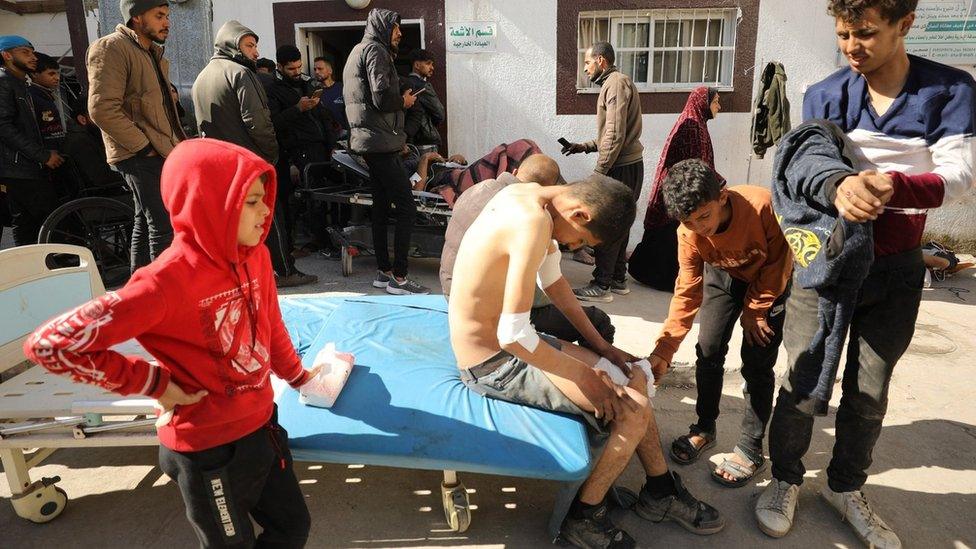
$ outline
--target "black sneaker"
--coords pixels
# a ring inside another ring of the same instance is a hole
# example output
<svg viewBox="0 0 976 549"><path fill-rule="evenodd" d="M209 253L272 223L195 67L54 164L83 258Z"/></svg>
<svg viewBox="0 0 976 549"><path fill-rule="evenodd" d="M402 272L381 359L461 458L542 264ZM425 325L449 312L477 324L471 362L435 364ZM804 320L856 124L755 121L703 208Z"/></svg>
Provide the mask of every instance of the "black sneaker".
<svg viewBox="0 0 976 549"><path fill-rule="evenodd" d="M567 517L564 521L560 531L561 536L568 542L577 547L584 549L633 549L636 545L635 540L625 532L615 527L610 520L607 505L603 504L591 513L586 513L580 518Z"/></svg>
<svg viewBox="0 0 976 549"><path fill-rule="evenodd" d="M656 523L668 520L676 522L690 532L700 535L711 535L723 530L725 523L724 519L716 509L706 503L698 500L684 487L678 474L673 472L676 494L669 495L663 498L653 498L645 487L640 492L638 501L634 508L635 512L641 517Z"/></svg>
<svg viewBox="0 0 976 549"><path fill-rule="evenodd" d="M628 295L631 291L628 287L626 279L621 281L612 281L610 287L610 291L615 294L622 295Z"/></svg>
<svg viewBox="0 0 976 549"><path fill-rule="evenodd" d="M595 283L591 282L589 285L576 289L572 290L579 300L585 301L602 302L610 302L614 299L609 288L605 288Z"/></svg>
<svg viewBox="0 0 976 549"><path fill-rule="evenodd" d="M381 271L377 271L377 275L372 283L373 287L378 288L387 288L388 285L393 278L392 276Z"/></svg>
<svg viewBox="0 0 976 549"><path fill-rule="evenodd" d="M315 275L306 274L296 270L294 273L283 277L278 277L276 280L276 286L279 288L293 287L310 284L314 284L318 281L318 277Z"/></svg>
<svg viewBox="0 0 976 549"><path fill-rule="evenodd" d="M430 289L408 279L404 279L403 282L398 282L395 278L391 278L386 288L387 293L395 295L426 295L430 293Z"/></svg>

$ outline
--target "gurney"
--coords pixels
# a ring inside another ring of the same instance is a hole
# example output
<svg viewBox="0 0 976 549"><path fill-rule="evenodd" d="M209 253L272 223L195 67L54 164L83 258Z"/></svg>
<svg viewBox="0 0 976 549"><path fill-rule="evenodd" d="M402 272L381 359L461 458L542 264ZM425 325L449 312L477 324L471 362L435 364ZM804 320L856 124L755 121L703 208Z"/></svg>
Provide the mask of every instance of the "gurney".
<svg viewBox="0 0 976 549"><path fill-rule="evenodd" d="M460 380L448 337L446 302L442 296L326 298L282 298L282 313L296 347L308 368L317 352L331 341L342 351L354 353L357 363L335 406L329 410L300 405L297 392L281 382L275 383L279 422L288 431L291 450L295 460L385 466L446 471L442 494L446 520L454 530L464 531L471 521L467 493L456 472L480 473L558 481L562 486L549 526L554 538L577 488L588 475L592 463L588 438L583 422L577 418L481 397L466 388Z"/></svg>
<svg viewBox="0 0 976 549"><path fill-rule="evenodd" d="M18 516L38 523L49 522L63 512L68 496L57 484L59 476L31 481L29 469L39 464L58 448L156 445L154 399L123 397L92 385L75 384L69 378L52 374L43 368L25 363L21 347L25 338L44 321L104 293L104 288L91 253L86 248L54 244L21 247L0 251L0 346L0 454L12 497L12 504ZM121 352L151 357L133 340L115 348ZM67 257L75 257L76 266L56 268L48 265L65 265Z"/></svg>
<svg viewBox="0 0 976 549"><path fill-rule="evenodd" d="M299 405L296 392L280 382L275 386L280 421L289 433L292 452L297 460L387 466L445 471L443 496L446 518L454 530L463 531L470 523L469 496L455 473L468 472L553 480L563 485L549 528L555 537L568 505L592 465L586 432L580 419L483 398L461 384L447 336L446 303L441 295L412 297L282 298L281 309L289 334L307 366L327 341L357 356L357 365L334 408L327 410ZM0 453L17 515L36 522L47 522L61 514L68 496L57 485L58 477L32 481L28 472L58 448L156 445L154 400L121 396L53 374L39 366L31 366L0 384ZM21 343L41 322L105 292L89 252L82 248L58 245L39 245L0 251L0 337L0 373L24 369ZM48 268L50 254L71 254L79 258L77 267ZM132 341L117 349L128 354L146 353Z"/></svg>
<svg viewBox="0 0 976 549"><path fill-rule="evenodd" d="M360 210L352 215L348 226L333 226L328 229L334 245L341 249L341 271L344 277L352 273L352 258L373 253L371 225L363 222L365 210L372 207L373 201L368 170L344 149L333 150L331 163L310 163L305 166L301 176L302 186L299 192L305 201L307 211L313 211L315 203L322 203L334 206L348 205ZM417 218L411 244L413 257L440 257L446 226L452 214L451 208L445 199L439 194L421 191L412 191L417 210ZM325 176L328 171L338 174L338 180ZM391 235L389 242L394 242Z"/></svg>

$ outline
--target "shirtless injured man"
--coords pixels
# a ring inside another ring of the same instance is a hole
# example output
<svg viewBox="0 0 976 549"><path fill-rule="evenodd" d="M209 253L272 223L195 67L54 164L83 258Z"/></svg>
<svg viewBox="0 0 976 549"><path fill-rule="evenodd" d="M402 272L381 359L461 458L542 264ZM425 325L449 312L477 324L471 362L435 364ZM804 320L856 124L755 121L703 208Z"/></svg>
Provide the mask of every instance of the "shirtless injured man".
<svg viewBox="0 0 976 549"><path fill-rule="evenodd" d="M677 474L669 471L661 447L653 410L646 395L648 379L638 367L624 373L629 379L627 386L615 385L605 371L595 368L600 357L591 351L536 332L528 319L536 284L544 290L560 279L558 244L574 249L614 241L628 232L636 215L630 189L615 180L595 175L567 186L543 187L533 183L507 186L491 199L462 238L454 269L449 310L450 339L466 386L490 398L581 416L592 430L610 437L592 472L579 491L562 526L561 536L579 548L634 548L634 539L611 523L606 502L606 494L636 453L647 476L633 511L650 522L674 521L695 534L713 534L723 529L724 521L717 510L691 496Z"/></svg>

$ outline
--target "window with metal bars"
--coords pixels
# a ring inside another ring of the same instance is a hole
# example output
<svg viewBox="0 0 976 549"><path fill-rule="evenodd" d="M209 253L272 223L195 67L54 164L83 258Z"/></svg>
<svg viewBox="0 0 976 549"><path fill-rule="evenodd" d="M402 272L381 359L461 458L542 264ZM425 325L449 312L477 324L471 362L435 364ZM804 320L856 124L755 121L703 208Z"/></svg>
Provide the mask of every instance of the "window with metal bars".
<svg viewBox="0 0 976 549"><path fill-rule="evenodd" d="M598 11L580 12L578 22L578 67L577 88L584 91L597 88L583 71L585 50L598 41L607 41L614 47L617 69L630 76L640 91L675 91L690 90L697 86L706 85L727 91L732 89L735 48L735 33L739 10L733 9L667 9Z"/></svg>

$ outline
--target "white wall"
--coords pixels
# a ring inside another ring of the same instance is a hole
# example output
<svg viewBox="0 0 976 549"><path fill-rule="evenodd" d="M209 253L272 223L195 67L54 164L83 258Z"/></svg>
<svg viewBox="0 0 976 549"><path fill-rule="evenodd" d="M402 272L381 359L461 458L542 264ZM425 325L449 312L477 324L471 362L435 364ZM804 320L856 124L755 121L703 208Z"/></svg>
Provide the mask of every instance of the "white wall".
<svg viewBox="0 0 976 549"><path fill-rule="evenodd" d="M555 97L556 75L556 0L445 0L446 21L479 20L498 21L500 33L496 54L447 54L446 69L451 150L475 158L499 143L525 137L535 140L550 155L559 155L558 136L577 142L596 137L594 115L556 115ZM838 68L832 19L826 14L825 1L762 0L760 8L755 67L735 67L736 72L749 70L753 83L765 62L775 60L784 64L788 77L788 90L794 125L800 123L803 91ZM750 158L750 113L724 113L709 123L718 169L732 184L747 183L768 185L775 149L768 152L764 160ZM272 58L275 48L272 2L265 0L213 0L214 31L228 19L237 19L254 30L261 38L259 46L262 56ZM631 247L641 236L640 223L663 142L678 114L644 115L645 183L638 218L632 233ZM976 219L972 203L932 212L929 229L966 238L976 238ZM591 173L595 155L579 155L559 160L568 180Z"/></svg>
<svg viewBox="0 0 976 549"><path fill-rule="evenodd" d="M0 11L0 35L6 35L11 34L20 35L31 41L37 51L45 53L56 58L61 56L71 48L68 30L67 18L64 12L53 14L35 14L19 15L6 11Z"/></svg>

